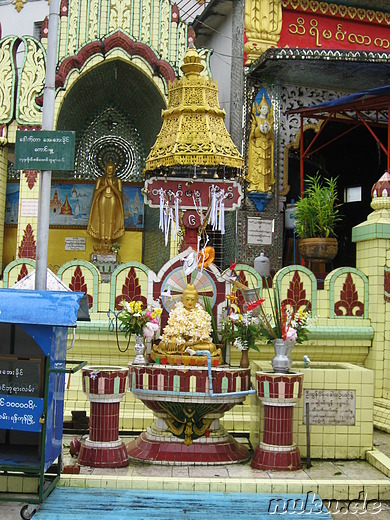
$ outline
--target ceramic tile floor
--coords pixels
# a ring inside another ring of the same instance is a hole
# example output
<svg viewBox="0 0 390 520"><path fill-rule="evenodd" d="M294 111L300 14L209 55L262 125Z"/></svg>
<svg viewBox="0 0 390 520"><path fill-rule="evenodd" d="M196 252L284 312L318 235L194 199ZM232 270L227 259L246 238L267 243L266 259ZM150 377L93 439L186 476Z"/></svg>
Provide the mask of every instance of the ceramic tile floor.
<svg viewBox="0 0 390 520"><path fill-rule="evenodd" d="M291 472L287 471L274 472L252 469L249 462L242 464L233 464L217 466L179 466L155 465L131 460L128 467L115 469L80 467L80 475L103 475L118 476L151 477L194 478L227 479L232 478L286 480L316 480L321 479L344 480L360 480L363 474L366 480L382 480L387 478L378 470L365 461L357 460L328 461L324 460L313 460L310 470L303 463L303 469ZM69 454L69 443L75 437L71 435L64 435L64 465L73 465L78 461ZM381 442L390 453L390 438L390 434L384 433L389 439ZM135 438L131 436L121 436L122 440L126 443ZM249 446L247 438L237 438L237 440Z"/></svg>
<svg viewBox="0 0 390 520"><path fill-rule="evenodd" d="M384 520L390 520L390 478L364 460L341 461L314 460L310 469L304 465L302 470L291 472L266 472L251 469L250 463L219 466L159 466L132 461L127 468L105 469L82 467L79 475L62 475L60 485L74 487L105 487L141 489L151 489L240 492L255 493L306 493L313 490L324 499L337 500L331 506L342 507L356 499L361 491L367 494L368 500L380 500L382 508L380 514L374 517ZM24 503L12 502L0 502L0 520L16 520L19 516L20 507ZM390 458L390 433L374 431L374 447ZM69 455L69 444L75 435L65 435L64 440L64 465L76 464L77 460ZM356 518L356 514L343 511L342 517L346 520ZM331 510L332 517L337 519L340 515ZM132 437L121 436L127 443ZM242 442L247 443L246 438L238 438ZM362 501L359 507L363 507Z"/></svg>

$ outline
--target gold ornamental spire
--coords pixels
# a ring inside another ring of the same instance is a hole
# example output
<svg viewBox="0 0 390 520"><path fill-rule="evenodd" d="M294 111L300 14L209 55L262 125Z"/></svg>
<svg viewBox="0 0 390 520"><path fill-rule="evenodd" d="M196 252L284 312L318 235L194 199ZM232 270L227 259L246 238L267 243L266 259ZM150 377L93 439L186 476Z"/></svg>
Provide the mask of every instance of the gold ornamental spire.
<svg viewBox="0 0 390 520"><path fill-rule="evenodd" d="M168 108L162 111L162 127L145 163L145 172L167 167L180 165L217 167L224 166L231 168L243 168L244 161L233 142L224 124L225 112L219 105L217 84L210 79L200 75L204 68L196 49L192 44L188 49L181 69L185 75L179 80L175 79L168 89Z"/></svg>

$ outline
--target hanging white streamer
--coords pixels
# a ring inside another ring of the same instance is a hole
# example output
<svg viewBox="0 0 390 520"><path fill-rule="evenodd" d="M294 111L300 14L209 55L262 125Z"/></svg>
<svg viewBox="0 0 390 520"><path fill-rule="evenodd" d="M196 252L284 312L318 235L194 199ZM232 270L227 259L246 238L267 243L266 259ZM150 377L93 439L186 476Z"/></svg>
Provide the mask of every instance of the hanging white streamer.
<svg viewBox="0 0 390 520"><path fill-rule="evenodd" d="M224 199L222 199L220 203L219 216L219 231L222 233L220 234L225 234L225 228L224 209Z"/></svg>
<svg viewBox="0 0 390 520"><path fill-rule="evenodd" d="M175 200L174 204L175 210L175 218L174 239L179 230L179 202L181 202L181 201L177 192L175 195Z"/></svg>
<svg viewBox="0 0 390 520"><path fill-rule="evenodd" d="M214 230L216 229L217 221L217 196L216 189L214 185L212 185L210 189L210 194L211 198L210 203L210 212L209 219L208 223L212 225L212 229Z"/></svg>
<svg viewBox="0 0 390 520"><path fill-rule="evenodd" d="M223 234L225 233L224 206L224 199L227 198L228 194L225 194L225 190L222 189L218 191L216 187L213 184L210 190L211 195L210 208L209 223L212 227L213 231L217 229Z"/></svg>
<svg viewBox="0 0 390 520"><path fill-rule="evenodd" d="M202 226L204 221L203 215L203 211L201 197L197 197L194 195L193 194L193 199L194 207L200 218L200 222Z"/></svg>
<svg viewBox="0 0 390 520"><path fill-rule="evenodd" d="M172 208L169 208L168 203L166 203L166 205L164 215L164 224L165 242L165 246L167 246L169 238L170 221L173 220L173 215Z"/></svg>
<svg viewBox="0 0 390 520"><path fill-rule="evenodd" d="M163 232L164 230L164 191L162 188L159 190L160 204L160 213L159 230L160 228Z"/></svg>

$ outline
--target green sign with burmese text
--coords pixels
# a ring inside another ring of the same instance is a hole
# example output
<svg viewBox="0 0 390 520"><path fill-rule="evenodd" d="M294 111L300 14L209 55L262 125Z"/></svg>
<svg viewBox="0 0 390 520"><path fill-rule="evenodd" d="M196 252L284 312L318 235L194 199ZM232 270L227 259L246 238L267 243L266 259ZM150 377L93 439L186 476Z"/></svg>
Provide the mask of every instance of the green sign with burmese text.
<svg viewBox="0 0 390 520"><path fill-rule="evenodd" d="M75 131L17 131L15 147L15 169L30 170L74 170L75 139Z"/></svg>

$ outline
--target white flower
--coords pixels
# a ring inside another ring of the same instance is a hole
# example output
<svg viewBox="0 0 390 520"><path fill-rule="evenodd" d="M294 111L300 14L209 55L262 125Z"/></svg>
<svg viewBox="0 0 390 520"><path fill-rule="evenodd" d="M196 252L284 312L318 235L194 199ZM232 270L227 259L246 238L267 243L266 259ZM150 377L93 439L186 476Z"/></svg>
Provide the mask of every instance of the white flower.
<svg viewBox="0 0 390 520"><path fill-rule="evenodd" d="M246 340L242 340L241 338L236 338L233 344L235 347L242 351L243 350L248 350L248 345Z"/></svg>

